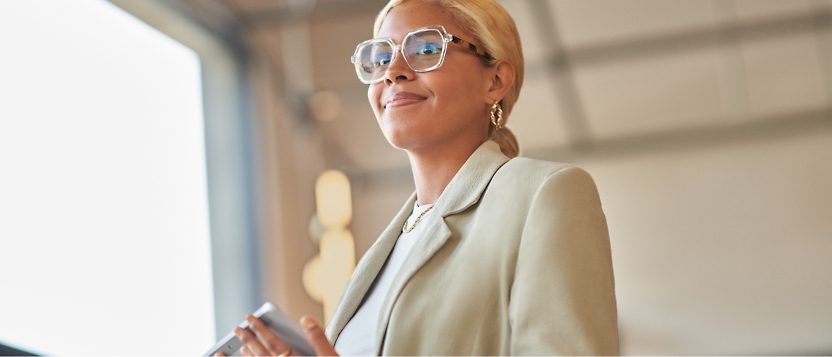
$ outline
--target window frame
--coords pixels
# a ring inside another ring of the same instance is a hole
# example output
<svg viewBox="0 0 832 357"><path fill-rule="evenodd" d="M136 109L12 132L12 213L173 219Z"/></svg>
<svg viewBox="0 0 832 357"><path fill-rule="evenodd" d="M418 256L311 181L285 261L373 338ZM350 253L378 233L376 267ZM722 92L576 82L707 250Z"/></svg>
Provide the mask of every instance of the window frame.
<svg viewBox="0 0 832 357"><path fill-rule="evenodd" d="M260 251L260 210L256 195L259 190L257 164L259 145L254 128L256 124L248 105L251 101L245 66L246 55L241 47L224 39L164 2L157 0L108 0L113 4L196 52L200 60L201 68L208 194L216 332L217 339L227 334L232 327L240 323L243 316L255 310L264 300Z"/></svg>

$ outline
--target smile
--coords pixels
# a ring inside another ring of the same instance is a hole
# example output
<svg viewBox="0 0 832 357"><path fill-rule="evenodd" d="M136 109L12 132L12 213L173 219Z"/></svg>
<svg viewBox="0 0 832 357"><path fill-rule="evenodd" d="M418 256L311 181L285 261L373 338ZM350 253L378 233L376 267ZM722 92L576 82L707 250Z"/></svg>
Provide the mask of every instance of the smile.
<svg viewBox="0 0 832 357"><path fill-rule="evenodd" d="M389 97L384 105L384 108L391 108L404 106L420 102L427 98L410 92L399 92Z"/></svg>

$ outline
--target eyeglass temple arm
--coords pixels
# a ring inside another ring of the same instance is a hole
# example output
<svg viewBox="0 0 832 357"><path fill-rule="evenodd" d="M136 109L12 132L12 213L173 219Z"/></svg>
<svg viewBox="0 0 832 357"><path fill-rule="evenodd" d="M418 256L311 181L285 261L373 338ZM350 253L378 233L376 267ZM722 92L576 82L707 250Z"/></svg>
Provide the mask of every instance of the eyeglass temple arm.
<svg viewBox="0 0 832 357"><path fill-rule="evenodd" d="M461 45L474 52L478 55L490 61L495 59L492 55L478 48L477 46L470 43L455 36L451 35L450 34L451 42ZM357 59L353 55L350 58L350 63L356 63Z"/></svg>
<svg viewBox="0 0 832 357"><path fill-rule="evenodd" d="M494 60L495 58L490 54L480 49L476 46L455 36L451 35L451 41L455 43L463 46L472 51L476 53L487 60Z"/></svg>

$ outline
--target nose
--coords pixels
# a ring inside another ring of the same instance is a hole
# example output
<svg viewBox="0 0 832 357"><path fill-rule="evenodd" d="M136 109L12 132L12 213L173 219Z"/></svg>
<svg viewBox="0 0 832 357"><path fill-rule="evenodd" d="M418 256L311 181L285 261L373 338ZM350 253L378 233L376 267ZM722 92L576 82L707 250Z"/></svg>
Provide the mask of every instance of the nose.
<svg viewBox="0 0 832 357"><path fill-rule="evenodd" d="M401 47L399 50L395 52L390 64L387 69L385 76L384 82L389 85L403 81L409 81L414 79L415 73L408 65L401 51Z"/></svg>

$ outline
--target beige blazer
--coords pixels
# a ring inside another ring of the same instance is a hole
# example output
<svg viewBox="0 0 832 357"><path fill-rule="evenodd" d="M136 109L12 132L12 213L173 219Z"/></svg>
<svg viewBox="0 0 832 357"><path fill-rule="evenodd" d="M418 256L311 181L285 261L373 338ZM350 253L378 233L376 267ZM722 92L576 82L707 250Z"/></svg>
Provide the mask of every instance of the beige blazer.
<svg viewBox="0 0 832 357"><path fill-rule="evenodd" d="M619 353L616 305L608 230L594 181L586 172L573 166L524 158L510 159L502 154L497 143L487 141L476 150L449 184L435 204L434 212L419 224L427 225L425 234L413 247L395 278L382 305L375 343L377 353L385 355L614 355ZM353 277L347 284L338 307L327 329L327 337L334 344L343 328L358 308L395 244L405 220L411 213L416 198L414 193L360 261Z"/></svg>

